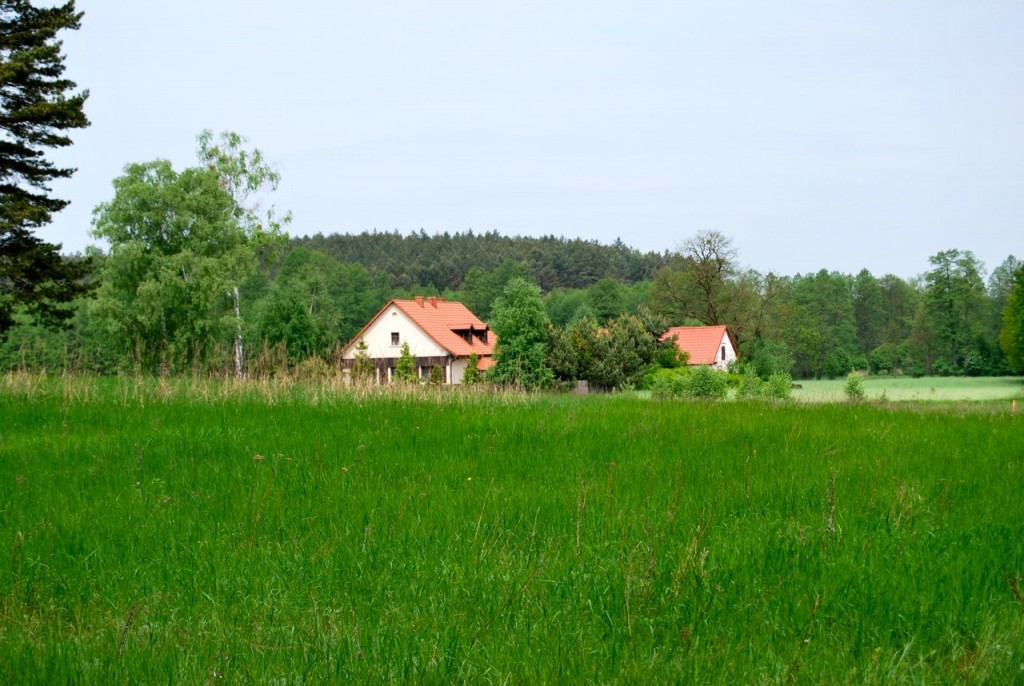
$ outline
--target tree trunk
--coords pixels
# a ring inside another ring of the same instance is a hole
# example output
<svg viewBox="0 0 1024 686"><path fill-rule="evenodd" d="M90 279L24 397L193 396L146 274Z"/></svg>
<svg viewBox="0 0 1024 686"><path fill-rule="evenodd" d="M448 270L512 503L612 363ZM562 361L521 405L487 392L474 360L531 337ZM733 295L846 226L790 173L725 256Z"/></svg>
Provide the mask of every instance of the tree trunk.
<svg viewBox="0 0 1024 686"><path fill-rule="evenodd" d="M239 290L237 286L233 286L233 290L234 306L236 318L236 334L234 346L235 368L237 378L241 379L244 375L244 361L242 339L242 321L240 313L239 296Z"/></svg>

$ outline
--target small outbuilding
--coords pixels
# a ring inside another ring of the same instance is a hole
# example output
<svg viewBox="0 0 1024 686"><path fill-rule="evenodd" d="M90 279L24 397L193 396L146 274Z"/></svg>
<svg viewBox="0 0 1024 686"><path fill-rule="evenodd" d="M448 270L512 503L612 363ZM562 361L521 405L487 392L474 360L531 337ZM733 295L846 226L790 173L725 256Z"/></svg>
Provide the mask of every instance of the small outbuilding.
<svg viewBox="0 0 1024 686"><path fill-rule="evenodd" d="M727 369L729 363L738 358L736 346L726 325L714 326L670 327L661 337L662 341L674 338L678 349L688 355L688 366L706 365L722 370Z"/></svg>
<svg viewBox="0 0 1024 686"><path fill-rule="evenodd" d="M472 353L478 356L478 369L483 372L491 366L496 338L487 325L460 302L446 302L443 298L418 296L411 300L390 300L342 350L343 366L351 371L361 343L365 343L365 351L375 367L377 383L388 383L392 380L403 344L408 343L417 375L424 380L429 378L434 367L442 367L445 384L460 384Z"/></svg>

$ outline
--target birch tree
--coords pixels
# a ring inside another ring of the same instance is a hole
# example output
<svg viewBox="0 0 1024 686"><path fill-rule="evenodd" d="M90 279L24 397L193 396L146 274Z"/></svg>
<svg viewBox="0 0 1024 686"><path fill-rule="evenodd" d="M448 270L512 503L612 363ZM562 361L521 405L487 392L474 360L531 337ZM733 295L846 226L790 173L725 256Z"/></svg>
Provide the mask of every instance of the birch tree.
<svg viewBox="0 0 1024 686"><path fill-rule="evenodd" d="M260 215L256 205L247 204L250 193L267 187L268 178L276 185L276 173L266 167L261 155L240 153L241 137L223 133L236 147L220 148L206 144L200 135L200 165L177 172L167 160L129 164L114 182L114 198L94 209L93 236L108 241L110 251L93 250L99 261L100 285L91 312L103 325L112 345L128 354L143 369L165 372L224 364L226 348L230 348L235 374L243 374L241 286L284 244L283 223L270 214Z"/></svg>

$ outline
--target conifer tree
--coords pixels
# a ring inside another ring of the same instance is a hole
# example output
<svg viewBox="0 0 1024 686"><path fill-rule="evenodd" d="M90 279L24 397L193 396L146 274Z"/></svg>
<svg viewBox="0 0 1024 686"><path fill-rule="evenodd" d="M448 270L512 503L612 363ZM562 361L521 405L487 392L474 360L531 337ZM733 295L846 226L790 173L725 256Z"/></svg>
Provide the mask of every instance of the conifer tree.
<svg viewBox="0 0 1024 686"><path fill-rule="evenodd" d="M414 359L411 353L408 342L404 342L400 350L400 356L396 365L394 376L395 380L402 382L410 383L417 380Z"/></svg>
<svg viewBox="0 0 1024 686"><path fill-rule="evenodd" d="M82 13L76 12L73 0L53 8L36 8L27 0L0 0L0 338L13 323L12 314L19 304L48 324L58 323L72 315L69 309L60 307L87 289L81 281L89 266L85 261L67 261L59 255L60 246L44 242L33 235L32 231L50 222L52 214L64 208L69 201L51 197L49 183L54 179L71 177L75 169L57 167L44 156L48 149L66 147L72 142L66 131L90 125L82 109L89 92L72 93L77 84L62 77L65 68L61 42L56 37L60 30L78 30Z"/></svg>

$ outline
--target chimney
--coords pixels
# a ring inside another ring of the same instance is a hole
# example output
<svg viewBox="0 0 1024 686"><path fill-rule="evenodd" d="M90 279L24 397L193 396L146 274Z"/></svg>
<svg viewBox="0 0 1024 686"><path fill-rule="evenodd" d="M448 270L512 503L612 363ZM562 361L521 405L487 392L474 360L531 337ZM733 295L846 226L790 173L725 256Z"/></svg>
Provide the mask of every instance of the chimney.
<svg viewBox="0 0 1024 686"><path fill-rule="evenodd" d="M428 300L430 305L436 309L438 300L436 297L431 296Z"/></svg>
<svg viewBox="0 0 1024 686"><path fill-rule="evenodd" d="M416 296L415 295L414 300L419 306L423 307L424 305L424 300L423 296Z"/></svg>

